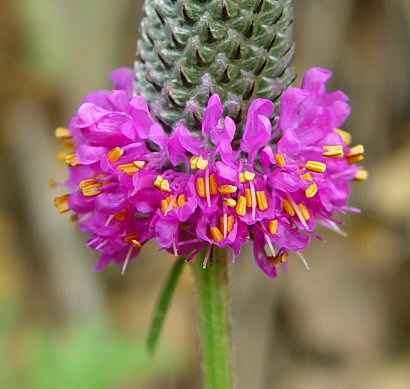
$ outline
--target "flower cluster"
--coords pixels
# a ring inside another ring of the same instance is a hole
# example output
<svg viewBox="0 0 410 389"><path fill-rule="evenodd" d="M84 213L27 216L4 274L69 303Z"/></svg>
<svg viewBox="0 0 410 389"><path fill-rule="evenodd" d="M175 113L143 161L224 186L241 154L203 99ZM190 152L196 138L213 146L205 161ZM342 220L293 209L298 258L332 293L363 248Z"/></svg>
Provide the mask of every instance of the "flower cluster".
<svg viewBox="0 0 410 389"><path fill-rule="evenodd" d="M231 118L224 115L224 107L218 95L211 95L204 113L201 134L193 133L181 123L169 134L153 119L145 99L132 94L133 72L127 68L113 71L114 90L94 92L86 98L67 128L57 128L56 133L68 150L62 157L69 167L69 178L66 184L70 193L56 198L55 203L60 212L72 211L79 227L90 234L88 245L102 255L94 269L99 270L113 261L126 267L128 262L138 254L144 244L154 238L163 249L191 260L201 250L206 249L205 263L214 246L231 248L234 260L244 244L253 241L254 258L258 266L270 277L276 276L276 266L286 261L289 251L298 253L310 244L317 222L337 230L339 222L332 217L337 212L353 211L347 205L351 180L365 180L368 173L355 164L363 158L363 145L350 147L350 134L340 128L350 112L347 97L341 92L327 93L325 84L332 74L328 70L313 68L306 75L301 88L290 88L282 94L280 116L273 121L274 104L268 99L255 99L249 108L243 129L239 129Z"/></svg>

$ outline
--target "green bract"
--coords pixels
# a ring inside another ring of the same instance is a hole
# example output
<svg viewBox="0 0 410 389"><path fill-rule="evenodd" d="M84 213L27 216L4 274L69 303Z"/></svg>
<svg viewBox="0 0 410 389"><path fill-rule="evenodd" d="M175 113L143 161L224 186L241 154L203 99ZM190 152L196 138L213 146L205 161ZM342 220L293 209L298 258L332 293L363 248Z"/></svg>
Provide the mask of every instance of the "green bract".
<svg viewBox="0 0 410 389"><path fill-rule="evenodd" d="M242 122L250 102L258 96L275 101L286 87L294 81L294 70L288 66L294 52L294 46L292 40L292 9L290 0L145 0L145 15L141 25L141 38L138 43L138 59L135 65L136 79L136 92L147 99L154 115L168 129L181 119L192 129L200 127L203 111L211 94L217 93L225 103L225 113L238 123Z"/></svg>

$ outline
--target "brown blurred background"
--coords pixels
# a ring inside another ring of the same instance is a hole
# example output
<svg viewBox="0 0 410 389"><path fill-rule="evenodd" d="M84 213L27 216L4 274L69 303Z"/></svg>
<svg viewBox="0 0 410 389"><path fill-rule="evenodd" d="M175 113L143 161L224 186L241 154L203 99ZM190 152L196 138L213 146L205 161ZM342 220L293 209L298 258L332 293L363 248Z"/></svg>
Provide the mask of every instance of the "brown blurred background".
<svg viewBox="0 0 410 389"><path fill-rule="evenodd" d="M60 147L53 138L53 128L65 124L78 106L82 97L92 90L110 87L107 75L111 68L133 65L138 22L142 12L142 0L0 0L0 388L84 388L191 389L200 388L199 348L191 273L187 264L167 320L157 356L153 360L145 354L144 342L155 301L173 260L171 256L158 254L154 245L147 248L138 260L131 263L125 276L121 276L119 267L111 266L100 274L90 271L97 256L84 247L86 237L74 229L68 218L57 214L51 200L63 190L48 188L48 178L64 181L66 169L54 158ZM410 389L410 172L410 93L410 3L405 0L296 0L295 35L297 51L294 63L300 76L311 66L325 66L335 71L332 87L344 89L351 97L353 112L346 128L352 132L355 142L367 145L365 165L370 172L370 181L354 186L351 205L362 208L362 215L344 217L348 239L324 231L328 243L315 242L305 254L312 268L308 273L296 258L291 259L290 271L271 281L254 265L250 251L245 251L231 271L237 379L237 389L368 389Z"/></svg>

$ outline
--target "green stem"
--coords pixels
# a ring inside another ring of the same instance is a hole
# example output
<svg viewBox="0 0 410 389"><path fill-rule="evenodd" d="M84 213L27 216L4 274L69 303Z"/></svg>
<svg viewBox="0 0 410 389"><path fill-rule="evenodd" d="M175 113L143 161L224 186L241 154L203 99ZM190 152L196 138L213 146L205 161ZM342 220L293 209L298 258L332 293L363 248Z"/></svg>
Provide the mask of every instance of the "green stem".
<svg viewBox="0 0 410 389"><path fill-rule="evenodd" d="M193 264L199 305L198 309L202 342L203 365L204 375L204 389L229 389L233 388L232 383L231 364L230 314L227 265L227 257L230 252L226 249L218 249L214 246L213 253L208 262L206 269L203 269L202 262L197 258Z"/></svg>

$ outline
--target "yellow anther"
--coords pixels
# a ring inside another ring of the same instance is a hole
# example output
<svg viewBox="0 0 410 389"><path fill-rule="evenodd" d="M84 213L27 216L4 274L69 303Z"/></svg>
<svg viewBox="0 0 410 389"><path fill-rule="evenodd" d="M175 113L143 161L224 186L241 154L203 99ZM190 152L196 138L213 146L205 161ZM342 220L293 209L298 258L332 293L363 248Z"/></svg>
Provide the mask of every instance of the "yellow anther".
<svg viewBox="0 0 410 389"><path fill-rule="evenodd" d="M124 238L124 242L128 244L130 244L135 248L139 248L141 247L141 243L138 240L138 234L136 233L129 233L131 234L127 234Z"/></svg>
<svg viewBox="0 0 410 389"><path fill-rule="evenodd" d="M137 240L136 239L132 239L131 242L131 243L133 246L133 247L137 249L142 247L141 243Z"/></svg>
<svg viewBox="0 0 410 389"><path fill-rule="evenodd" d="M348 145L351 143L352 137L350 133L344 130L337 128L334 131L341 136L342 139L345 144Z"/></svg>
<svg viewBox="0 0 410 389"><path fill-rule="evenodd" d="M68 202L70 196L69 194L65 194L54 199L54 204L57 209L60 213L64 213L69 211L70 209Z"/></svg>
<svg viewBox="0 0 410 389"><path fill-rule="evenodd" d="M154 183L154 187L164 192L171 192L169 181L165 179L160 175L158 175Z"/></svg>
<svg viewBox="0 0 410 389"><path fill-rule="evenodd" d="M322 147L324 151L323 154L323 156L333 158L342 158L344 155L343 146L341 145L326 145Z"/></svg>
<svg viewBox="0 0 410 389"><path fill-rule="evenodd" d="M216 243L220 243L223 239L223 235L219 229L218 227L211 227L210 229L211 235L213 239Z"/></svg>
<svg viewBox="0 0 410 389"><path fill-rule="evenodd" d="M282 168L286 166L286 162L284 157L283 154L280 153L275 155L275 159L279 166Z"/></svg>
<svg viewBox="0 0 410 389"><path fill-rule="evenodd" d="M368 178L368 171L364 169L361 169L357 171L355 175L355 180L358 181L366 181Z"/></svg>
<svg viewBox="0 0 410 389"><path fill-rule="evenodd" d="M248 188L246 189L245 190L246 205L248 208L252 207L252 199L251 190Z"/></svg>
<svg viewBox="0 0 410 389"><path fill-rule="evenodd" d="M227 230L228 234L232 231L235 223L235 217L233 215L229 215L228 217L227 224Z"/></svg>
<svg viewBox="0 0 410 389"><path fill-rule="evenodd" d="M270 233L270 234L275 235L277 233L278 229L278 220L271 220L268 225L268 229Z"/></svg>
<svg viewBox="0 0 410 389"><path fill-rule="evenodd" d="M121 221L124 221L126 219L127 213L127 209L124 209L119 212L115 214L114 215L114 219Z"/></svg>
<svg viewBox="0 0 410 389"><path fill-rule="evenodd" d="M268 203L267 196L265 191L256 191L256 196L258 209L261 211L266 211L264 210L268 209Z"/></svg>
<svg viewBox="0 0 410 389"><path fill-rule="evenodd" d="M77 214L74 214L70 215L70 221L72 222L76 222L80 219L79 218Z"/></svg>
<svg viewBox="0 0 410 389"><path fill-rule="evenodd" d="M187 203L187 199L185 194L180 194L177 199L176 204L177 202L178 207L182 207Z"/></svg>
<svg viewBox="0 0 410 389"><path fill-rule="evenodd" d="M255 179L255 173L247 171L243 171L245 172L240 172L239 177L241 183L246 183Z"/></svg>
<svg viewBox="0 0 410 389"><path fill-rule="evenodd" d="M238 189L237 186L229 185L223 185L218 188L219 193L226 195L236 193L237 189Z"/></svg>
<svg viewBox="0 0 410 389"><path fill-rule="evenodd" d="M224 198L224 200L223 200L225 205L229 207L233 208L235 207L237 203L236 200L235 200L231 198Z"/></svg>
<svg viewBox="0 0 410 389"><path fill-rule="evenodd" d="M64 158L64 160L67 166L75 167L80 165L80 164L77 159L75 154L66 154Z"/></svg>
<svg viewBox="0 0 410 389"><path fill-rule="evenodd" d="M279 253L278 255L270 257L270 259L273 265L275 265L275 266L286 262L288 257L288 252L284 251L286 252Z"/></svg>
<svg viewBox="0 0 410 389"><path fill-rule="evenodd" d="M307 181L313 181L313 178L310 172L308 172L306 173L302 175L301 174L301 178Z"/></svg>
<svg viewBox="0 0 410 389"><path fill-rule="evenodd" d="M49 187L51 188L55 188L57 185L57 183L55 179L54 178L50 178L48 182Z"/></svg>
<svg viewBox="0 0 410 389"><path fill-rule="evenodd" d="M205 159L202 158L202 156L193 156L190 160L191 169L194 170L205 170L207 167L209 163L209 161Z"/></svg>
<svg viewBox="0 0 410 389"><path fill-rule="evenodd" d="M134 162L118 165L118 169L123 172L130 176L131 176L140 170L145 166L145 161L132 161Z"/></svg>
<svg viewBox="0 0 410 389"><path fill-rule="evenodd" d="M244 196L240 196L237 202L236 209L236 213L241 216L244 216L246 213L246 205L247 201L245 197Z"/></svg>
<svg viewBox="0 0 410 389"><path fill-rule="evenodd" d="M119 147L116 147L109 151L107 155L109 160L114 163L115 162L116 162L121 158L124 153L124 151L123 149Z"/></svg>
<svg viewBox="0 0 410 389"><path fill-rule="evenodd" d="M283 207L286 212L291 216L295 216L296 213L292 205L289 201L290 200L284 199L283 202Z"/></svg>
<svg viewBox="0 0 410 389"><path fill-rule="evenodd" d="M312 171L319 173L323 173L325 172L327 167L326 164L323 163L318 161L307 161L306 165L306 169Z"/></svg>
<svg viewBox="0 0 410 389"><path fill-rule="evenodd" d="M102 188L102 183L99 181L95 179L85 179L87 180L83 180L79 183L79 187L85 197L90 197L95 196L101 193L102 193L101 186Z"/></svg>
<svg viewBox="0 0 410 389"><path fill-rule="evenodd" d="M316 183L312 183L305 191L305 194L307 198L311 198L315 196L316 195L318 191L318 187L317 187Z"/></svg>
<svg viewBox="0 0 410 389"><path fill-rule="evenodd" d="M74 142L70 139L63 139L61 142L61 143L66 149L71 150L75 150L76 148L76 146Z"/></svg>
<svg viewBox="0 0 410 389"><path fill-rule="evenodd" d="M56 128L55 133L56 138L60 139L61 140L71 139L72 137L72 135L70 129L62 127L58 127L60 128Z"/></svg>
<svg viewBox="0 0 410 389"><path fill-rule="evenodd" d="M200 177L198 177L196 181L196 188L197 192L200 197L205 198L206 196L205 182L204 178Z"/></svg>
<svg viewBox="0 0 410 389"><path fill-rule="evenodd" d="M311 216L309 211L307 207L302 203L301 202L298 206L300 210L300 212L302 216L305 221L309 221Z"/></svg>
<svg viewBox="0 0 410 389"><path fill-rule="evenodd" d="M165 215L168 211L169 203L167 199L163 199L161 202L161 207L160 205L161 212Z"/></svg>
<svg viewBox="0 0 410 389"><path fill-rule="evenodd" d="M364 158L363 153L364 155L364 146L359 144L351 148L350 148L349 152L346 157L346 159L349 164L353 164L360 161Z"/></svg>
<svg viewBox="0 0 410 389"><path fill-rule="evenodd" d="M233 215L229 215L229 216L225 214L225 215L220 217L219 222L219 229L223 234L225 238L225 224L226 222L226 234L228 235L233 229L235 222L235 218Z"/></svg>
<svg viewBox="0 0 410 389"><path fill-rule="evenodd" d="M209 178L209 182L210 192L211 195L214 195L218 193L218 185L217 178L216 174L211 174Z"/></svg>

